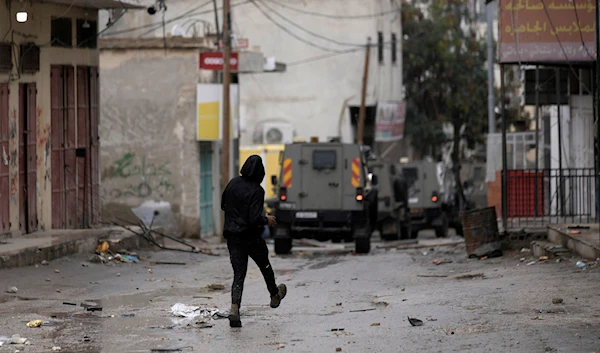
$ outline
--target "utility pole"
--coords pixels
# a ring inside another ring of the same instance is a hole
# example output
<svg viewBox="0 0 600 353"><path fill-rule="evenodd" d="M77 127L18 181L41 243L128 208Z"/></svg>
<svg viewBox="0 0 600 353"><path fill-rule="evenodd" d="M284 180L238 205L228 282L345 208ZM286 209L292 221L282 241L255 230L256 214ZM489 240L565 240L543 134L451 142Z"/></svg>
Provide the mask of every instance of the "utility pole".
<svg viewBox="0 0 600 353"><path fill-rule="evenodd" d="M490 134L495 133L496 127L495 113L494 108L495 104L494 93L494 72L493 27L493 13L495 4L490 1L487 5L487 49L488 71L488 131Z"/></svg>
<svg viewBox="0 0 600 353"><path fill-rule="evenodd" d="M596 185L596 221L600 223L600 30L599 0L595 0L595 32L596 54L596 63L595 92L595 101L594 99L596 126L596 167L595 171Z"/></svg>
<svg viewBox="0 0 600 353"><path fill-rule="evenodd" d="M230 83L231 79L230 68L231 49L230 20L230 0L223 0L223 75L222 79L223 85L223 103L221 108L223 111L222 115L223 119L222 128L222 154L221 177L222 191L229 181L230 175L230 118Z"/></svg>
<svg viewBox="0 0 600 353"><path fill-rule="evenodd" d="M366 116L366 96L368 79L369 69L370 56L371 40L370 36L367 41L364 70L363 75L362 85L361 102L359 113L359 118L357 130L357 137L358 143L361 147L364 143L364 132Z"/></svg>

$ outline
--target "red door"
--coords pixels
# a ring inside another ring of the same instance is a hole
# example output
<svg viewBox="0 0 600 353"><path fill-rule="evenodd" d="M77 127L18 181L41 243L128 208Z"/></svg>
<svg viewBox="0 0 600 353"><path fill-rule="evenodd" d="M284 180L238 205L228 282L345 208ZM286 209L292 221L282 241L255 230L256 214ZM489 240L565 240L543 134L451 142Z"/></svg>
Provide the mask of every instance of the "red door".
<svg viewBox="0 0 600 353"><path fill-rule="evenodd" d="M9 187L9 108L8 104L9 100L9 93L8 84L0 83L0 233L4 233L10 231L10 227L9 206L10 204Z"/></svg>
<svg viewBox="0 0 600 353"><path fill-rule="evenodd" d="M37 94L36 87L34 83L28 84L20 84L19 89L19 173L20 197L20 230L25 233L30 233L37 230L37 197L36 186L37 182L36 169L37 160L36 145L37 119L36 98Z"/></svg>
<svg viewBox="0 0 600 353"><path fill-rule="evenodd" d="M73 66L51 66L51 118L52 170L51 176L52 186L52 228L56 229L77 228L76 214L77 201L76 172L76 138L74 72Z"/></svg>

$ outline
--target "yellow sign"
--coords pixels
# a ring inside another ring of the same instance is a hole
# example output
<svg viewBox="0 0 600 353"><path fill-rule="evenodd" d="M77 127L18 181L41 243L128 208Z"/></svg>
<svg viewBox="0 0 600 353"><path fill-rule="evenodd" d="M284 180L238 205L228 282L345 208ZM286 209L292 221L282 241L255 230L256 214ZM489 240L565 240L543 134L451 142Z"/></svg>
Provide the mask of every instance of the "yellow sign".
<svg viewBox="0 0 600 353"><path fill-rule="evenodd" d="M223 113L222 106L223 87L219 84L199 84L197 87L197 140L202 141L214 141L222 139L222 118ZM239 92L238 85L231 85L230 90L230 114L231 120L230 124L231 130L229 135L233 138L237 138L239 134L238 124L239 118Z"/></svg>

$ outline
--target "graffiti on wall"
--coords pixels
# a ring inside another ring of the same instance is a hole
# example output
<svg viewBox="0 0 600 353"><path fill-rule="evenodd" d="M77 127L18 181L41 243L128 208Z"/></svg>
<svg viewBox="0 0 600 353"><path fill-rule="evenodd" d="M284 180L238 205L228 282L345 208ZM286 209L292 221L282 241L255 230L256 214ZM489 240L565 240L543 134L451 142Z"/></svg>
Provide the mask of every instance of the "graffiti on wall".
<svg viewBox="0 0 600 353"><path fill-rule="evenodd" d="M169 169L169 162L158 164L148 162L146 156L137 156L132 153L125 153L120 159L114 162L113 168L114 172L110 179L117 180L121 179L125 181L121 187L113 188L110 192L111 197L116 198L127 197L148 198L146 197L157 196L162 197L175 190L175 186L171 181L171 173Z"/></svg>

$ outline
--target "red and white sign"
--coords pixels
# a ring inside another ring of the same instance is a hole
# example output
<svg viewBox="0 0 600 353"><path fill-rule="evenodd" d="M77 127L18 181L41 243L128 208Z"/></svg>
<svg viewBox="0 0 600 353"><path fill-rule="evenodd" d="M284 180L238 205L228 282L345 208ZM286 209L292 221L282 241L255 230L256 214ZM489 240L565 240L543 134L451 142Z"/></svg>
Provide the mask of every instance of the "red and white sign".
<svg viewBox="0 0 600 353"><path fill-rule="evenodd" d="M223 71L223 52L201 52L200 55L200 69L218 71ZM238 70L239 57L238 53L232 52L230 60L230 70L234 71Z"/></svg>

